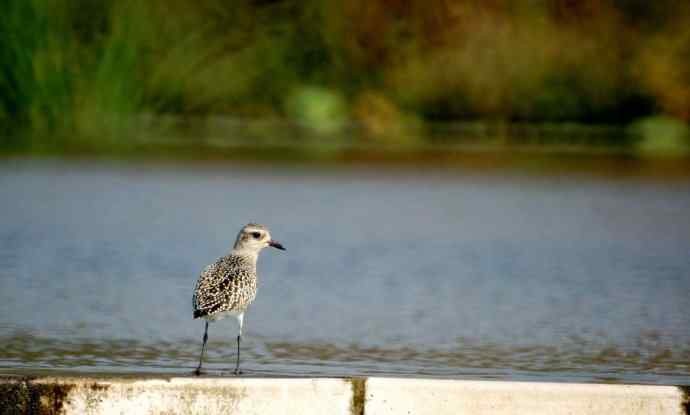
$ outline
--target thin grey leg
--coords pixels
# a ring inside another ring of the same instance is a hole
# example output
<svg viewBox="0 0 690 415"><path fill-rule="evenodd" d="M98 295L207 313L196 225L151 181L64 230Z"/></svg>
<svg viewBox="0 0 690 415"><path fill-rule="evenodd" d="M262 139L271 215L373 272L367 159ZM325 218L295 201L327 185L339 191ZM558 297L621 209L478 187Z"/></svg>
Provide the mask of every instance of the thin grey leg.
<svg viewBox="0 0 690 415"><path fill-rule="evenodd" d="M208 337L207 333L209 324L207 320L205 323L205 329L203 339L202 348L198 367L197 368L194 372L197 376L201 374L201 370L204 356Z"/></svg>
<svg viewBox="0 0 690 415"><path fill-rule="evenodd" d="M235 375L239 375L242 374L241 370L239 369L240 365L240 346L243 324L243 319L244 313L240 313L237 317L239 325L239 333L237 337L237 354L236 367L234 373Z"/></svg>
<svg viewBox="0 0 690 415"><path fill-rule="evenodd" d="M237 338L237 354L236 367L234 373L235 375L239 375L243 373L239 370L240 364L240 347L241 335L238 335Z"/></svg>

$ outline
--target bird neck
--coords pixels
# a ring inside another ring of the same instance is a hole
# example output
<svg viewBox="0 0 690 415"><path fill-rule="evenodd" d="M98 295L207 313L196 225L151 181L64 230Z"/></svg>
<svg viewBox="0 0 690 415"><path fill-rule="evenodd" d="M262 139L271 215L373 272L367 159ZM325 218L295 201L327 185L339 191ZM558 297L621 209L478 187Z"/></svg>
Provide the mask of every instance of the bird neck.
<svg viewBox="0 0 690 415"><path fill-rule="evenodd" d="M250 260L252 264L256 265L256 264L258 257L258 252L254 250L243 249L239 248L235 248L229 253L233 256L236 256L246 258Z"/></svg>

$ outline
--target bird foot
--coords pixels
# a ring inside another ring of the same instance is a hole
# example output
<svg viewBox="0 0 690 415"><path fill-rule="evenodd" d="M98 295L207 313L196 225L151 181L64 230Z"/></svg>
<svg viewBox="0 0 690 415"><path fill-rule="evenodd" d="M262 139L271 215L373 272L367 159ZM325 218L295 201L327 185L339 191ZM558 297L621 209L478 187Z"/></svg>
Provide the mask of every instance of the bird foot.
<svg viewBox="0 0 690 415"><path fill-rule="evenodd" d="M199 376L205 373L200 369L202 368L197 368L193 371L194 375Z"/></svg>
<svg viewBox="0 0 690 415"><path fill-rule="evenodd" d="M236 369L233 371L234 375L238 376L243 374L243 371L239 369Z"/></svg>

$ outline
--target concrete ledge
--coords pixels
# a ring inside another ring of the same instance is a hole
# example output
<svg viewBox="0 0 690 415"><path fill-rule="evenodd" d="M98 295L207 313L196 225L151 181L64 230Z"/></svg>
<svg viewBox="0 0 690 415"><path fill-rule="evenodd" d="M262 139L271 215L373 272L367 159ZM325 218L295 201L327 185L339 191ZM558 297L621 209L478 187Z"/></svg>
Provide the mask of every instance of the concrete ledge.
<svg viewBox="0 0 690 415"><path fill-rule="evenodd" d="M496 414L500 415L525 414L535 415L548 414L573 414L631 415L652 414L684 415L689 413L688 398L683 388L672 386L614 385L602 384L537 383L521 382L429 380L374 378L367 380L366 391L366 415L401 414Z"/></svg>
<svg viewBox="0 0 690 415"><path fill-rule="evenodd" d="M573 414L631 415L640 414L690 415L688 388L661 386L581 384L382 378L351 379L303 378L192 378L148 379L69 377L44 377L32 379L8 376L0 378L0 413L5 414L283 414L350 414L358 415L407 414Z"/></svg>
<svg viewBox="0 0 690 415"><path fill-rule="evenodd" d="M5 378L0 382L0 414L102 414L296 414L352 414L353 386L352 381L343 379L328 379L230 378L226 379L210 378L174 378L167 380L144 380L76 378L42 378L33 380Z"/></svg>

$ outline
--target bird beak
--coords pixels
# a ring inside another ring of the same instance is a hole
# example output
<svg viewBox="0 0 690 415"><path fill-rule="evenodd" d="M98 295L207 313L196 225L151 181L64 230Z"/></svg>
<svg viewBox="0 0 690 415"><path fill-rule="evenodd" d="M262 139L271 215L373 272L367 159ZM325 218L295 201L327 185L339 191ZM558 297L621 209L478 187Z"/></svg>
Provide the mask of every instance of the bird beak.
<svg viewBox="0 0 690 415"><path fill-rule="evenodd" d="M268 243L268 245L280 250L286 250L280 243L274 240L270 240Z"/></svg>

